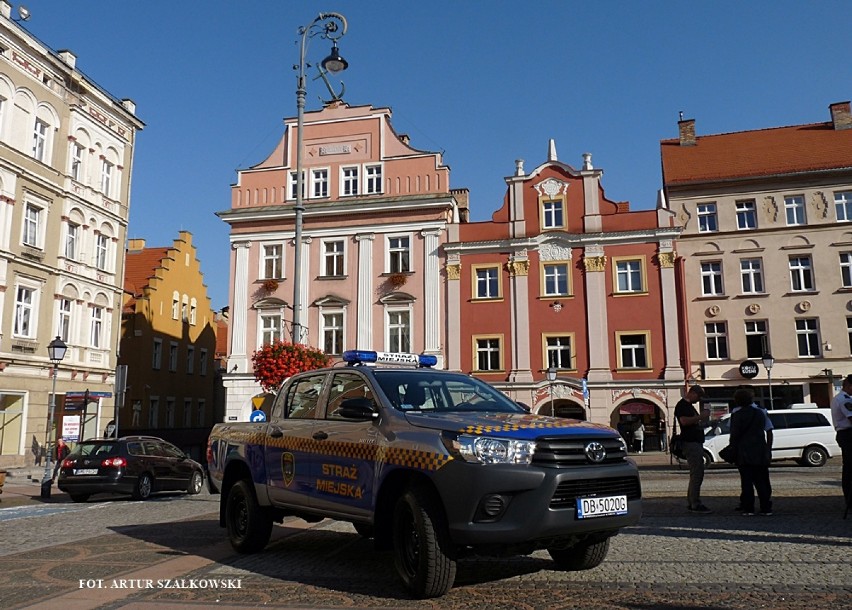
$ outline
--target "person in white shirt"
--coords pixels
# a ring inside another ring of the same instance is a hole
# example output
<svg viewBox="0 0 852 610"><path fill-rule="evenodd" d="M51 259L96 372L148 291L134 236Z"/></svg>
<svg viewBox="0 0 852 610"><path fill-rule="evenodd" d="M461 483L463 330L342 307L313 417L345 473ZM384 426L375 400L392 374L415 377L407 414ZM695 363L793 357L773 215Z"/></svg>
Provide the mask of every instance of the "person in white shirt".
<svg viewBox="0 0 852 610"><path fill-rule="evenodd" d="M634 439L638 446L638 453L643 453L644 447L644 434L645 430L643 422L640 421L639 426L635 429L634 434Z"/></svg>
<svg viewBox="0 0 852 610"><path fill-rule="evenodd" d="M831 409L833 424L837 433L837 442L841 449L842 455L842 489L845 501L846 511L843 515L845 519L852 505L852 375L847 375L842 382L842 389L834 398L831 403Z"/></svg>

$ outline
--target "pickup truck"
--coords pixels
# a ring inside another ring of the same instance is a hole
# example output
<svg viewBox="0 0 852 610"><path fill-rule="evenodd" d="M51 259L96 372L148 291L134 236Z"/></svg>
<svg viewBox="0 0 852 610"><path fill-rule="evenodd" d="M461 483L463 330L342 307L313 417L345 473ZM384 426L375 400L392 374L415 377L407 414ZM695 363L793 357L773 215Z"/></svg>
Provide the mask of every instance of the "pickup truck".
<svg viewBox="0 0 852 610"><path fill-rule="evenodd" d="M394 564L404 586L417 598L440 597L453 586L458 558L469 555L520 555L546 548L559 570L593 569L605 559L611 538L623 527L637 523L641 515L641 487L637 468L618 433L604 425L532 414L488 384L470 375L435 369L435 356L350 350L342 358L348 365L295 374L279 389L266 421L216 424L210 434L207 453L210 491L221 494L220 520L234 549L243 553L260 552L269 541L273 524L291 515L314 523L326 518L351 522L358 534L373 538L377 549L393 549Z"/></svg>

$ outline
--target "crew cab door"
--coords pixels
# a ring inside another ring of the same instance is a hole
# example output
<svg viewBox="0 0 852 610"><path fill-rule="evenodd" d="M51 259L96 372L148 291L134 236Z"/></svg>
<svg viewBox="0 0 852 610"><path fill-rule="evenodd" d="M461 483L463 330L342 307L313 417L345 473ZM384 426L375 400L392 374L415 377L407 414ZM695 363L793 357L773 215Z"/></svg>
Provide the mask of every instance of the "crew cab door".
<svg viewBox="0 0 852 610"><path fill-rule="evenodd" d="M375 395L366 378L354 370L332 372L323 416L317 419L312 435L317 448L313 469L314 495L314 506L341 516L365 517L371 513L376 479L376 468L377 456L387 444L379 429L376 416L371 417L366 411L359 417L352 413L352 409L346 414L345 406L356 404L364 408L369 404L377 412Z"/></svg>
<svg viewBox="0 0 852 610"><path fill-rule="evenodd" d="M268 493L272 504L305 507L311 506L314 484L311 474L311 463L316 444L312 437L320 399L327 374L317 373L296 378L281 390L275 400L267 427L266 450L266 469L268 477Z"/></svg>

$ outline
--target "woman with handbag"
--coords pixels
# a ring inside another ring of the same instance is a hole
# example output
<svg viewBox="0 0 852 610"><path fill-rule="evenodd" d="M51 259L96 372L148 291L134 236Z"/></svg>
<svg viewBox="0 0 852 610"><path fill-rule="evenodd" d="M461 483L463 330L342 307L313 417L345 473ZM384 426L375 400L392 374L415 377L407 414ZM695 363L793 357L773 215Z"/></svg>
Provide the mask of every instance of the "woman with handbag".
<svg viewBox="0 0 852 610"><path fill-rule="evenodd" d="M771 486L769 474L773 437L771 421L764 411L753 402L754 394L750 389L740 388L733 394L734 409L731 416L730 437L730 445L734 451L741 482L740 509L743 515L754 515L756 489L760 505L760 515L768 516L772 515Z"/></svg>

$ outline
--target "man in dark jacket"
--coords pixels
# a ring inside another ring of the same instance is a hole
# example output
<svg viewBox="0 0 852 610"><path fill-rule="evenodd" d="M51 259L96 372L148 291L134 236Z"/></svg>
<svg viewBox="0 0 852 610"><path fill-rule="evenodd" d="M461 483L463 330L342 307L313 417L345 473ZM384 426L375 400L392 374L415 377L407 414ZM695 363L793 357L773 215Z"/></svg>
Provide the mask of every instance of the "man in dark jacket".
<svg viewBox="0 0 852 610"><path fill-rule="evenodd" d="M684 454L686 458L690 473L687 498L689 511L695 513L711 513L712 511L701 502L700 491L704 476L704 468L703 445L705 438L703 426L709 421L710 411L703 407L700 414L693 405L706 395L701 385L693 385L676 405L674 415L681 429L680 435Z"/></svg>
<svg viewBox="0 0 852 610"><path fill-rule="evenodd" d="M741 484L740 507L744 515L754 515L756 489L760 504L760 515L772 515L771 486L769 475L773 437L771 422L764 410L754 404L754 394L749 388L740 388L733 395L734 408L732 412L730 428L730 445L735 449L736 463L740 474Z"/></svg>

